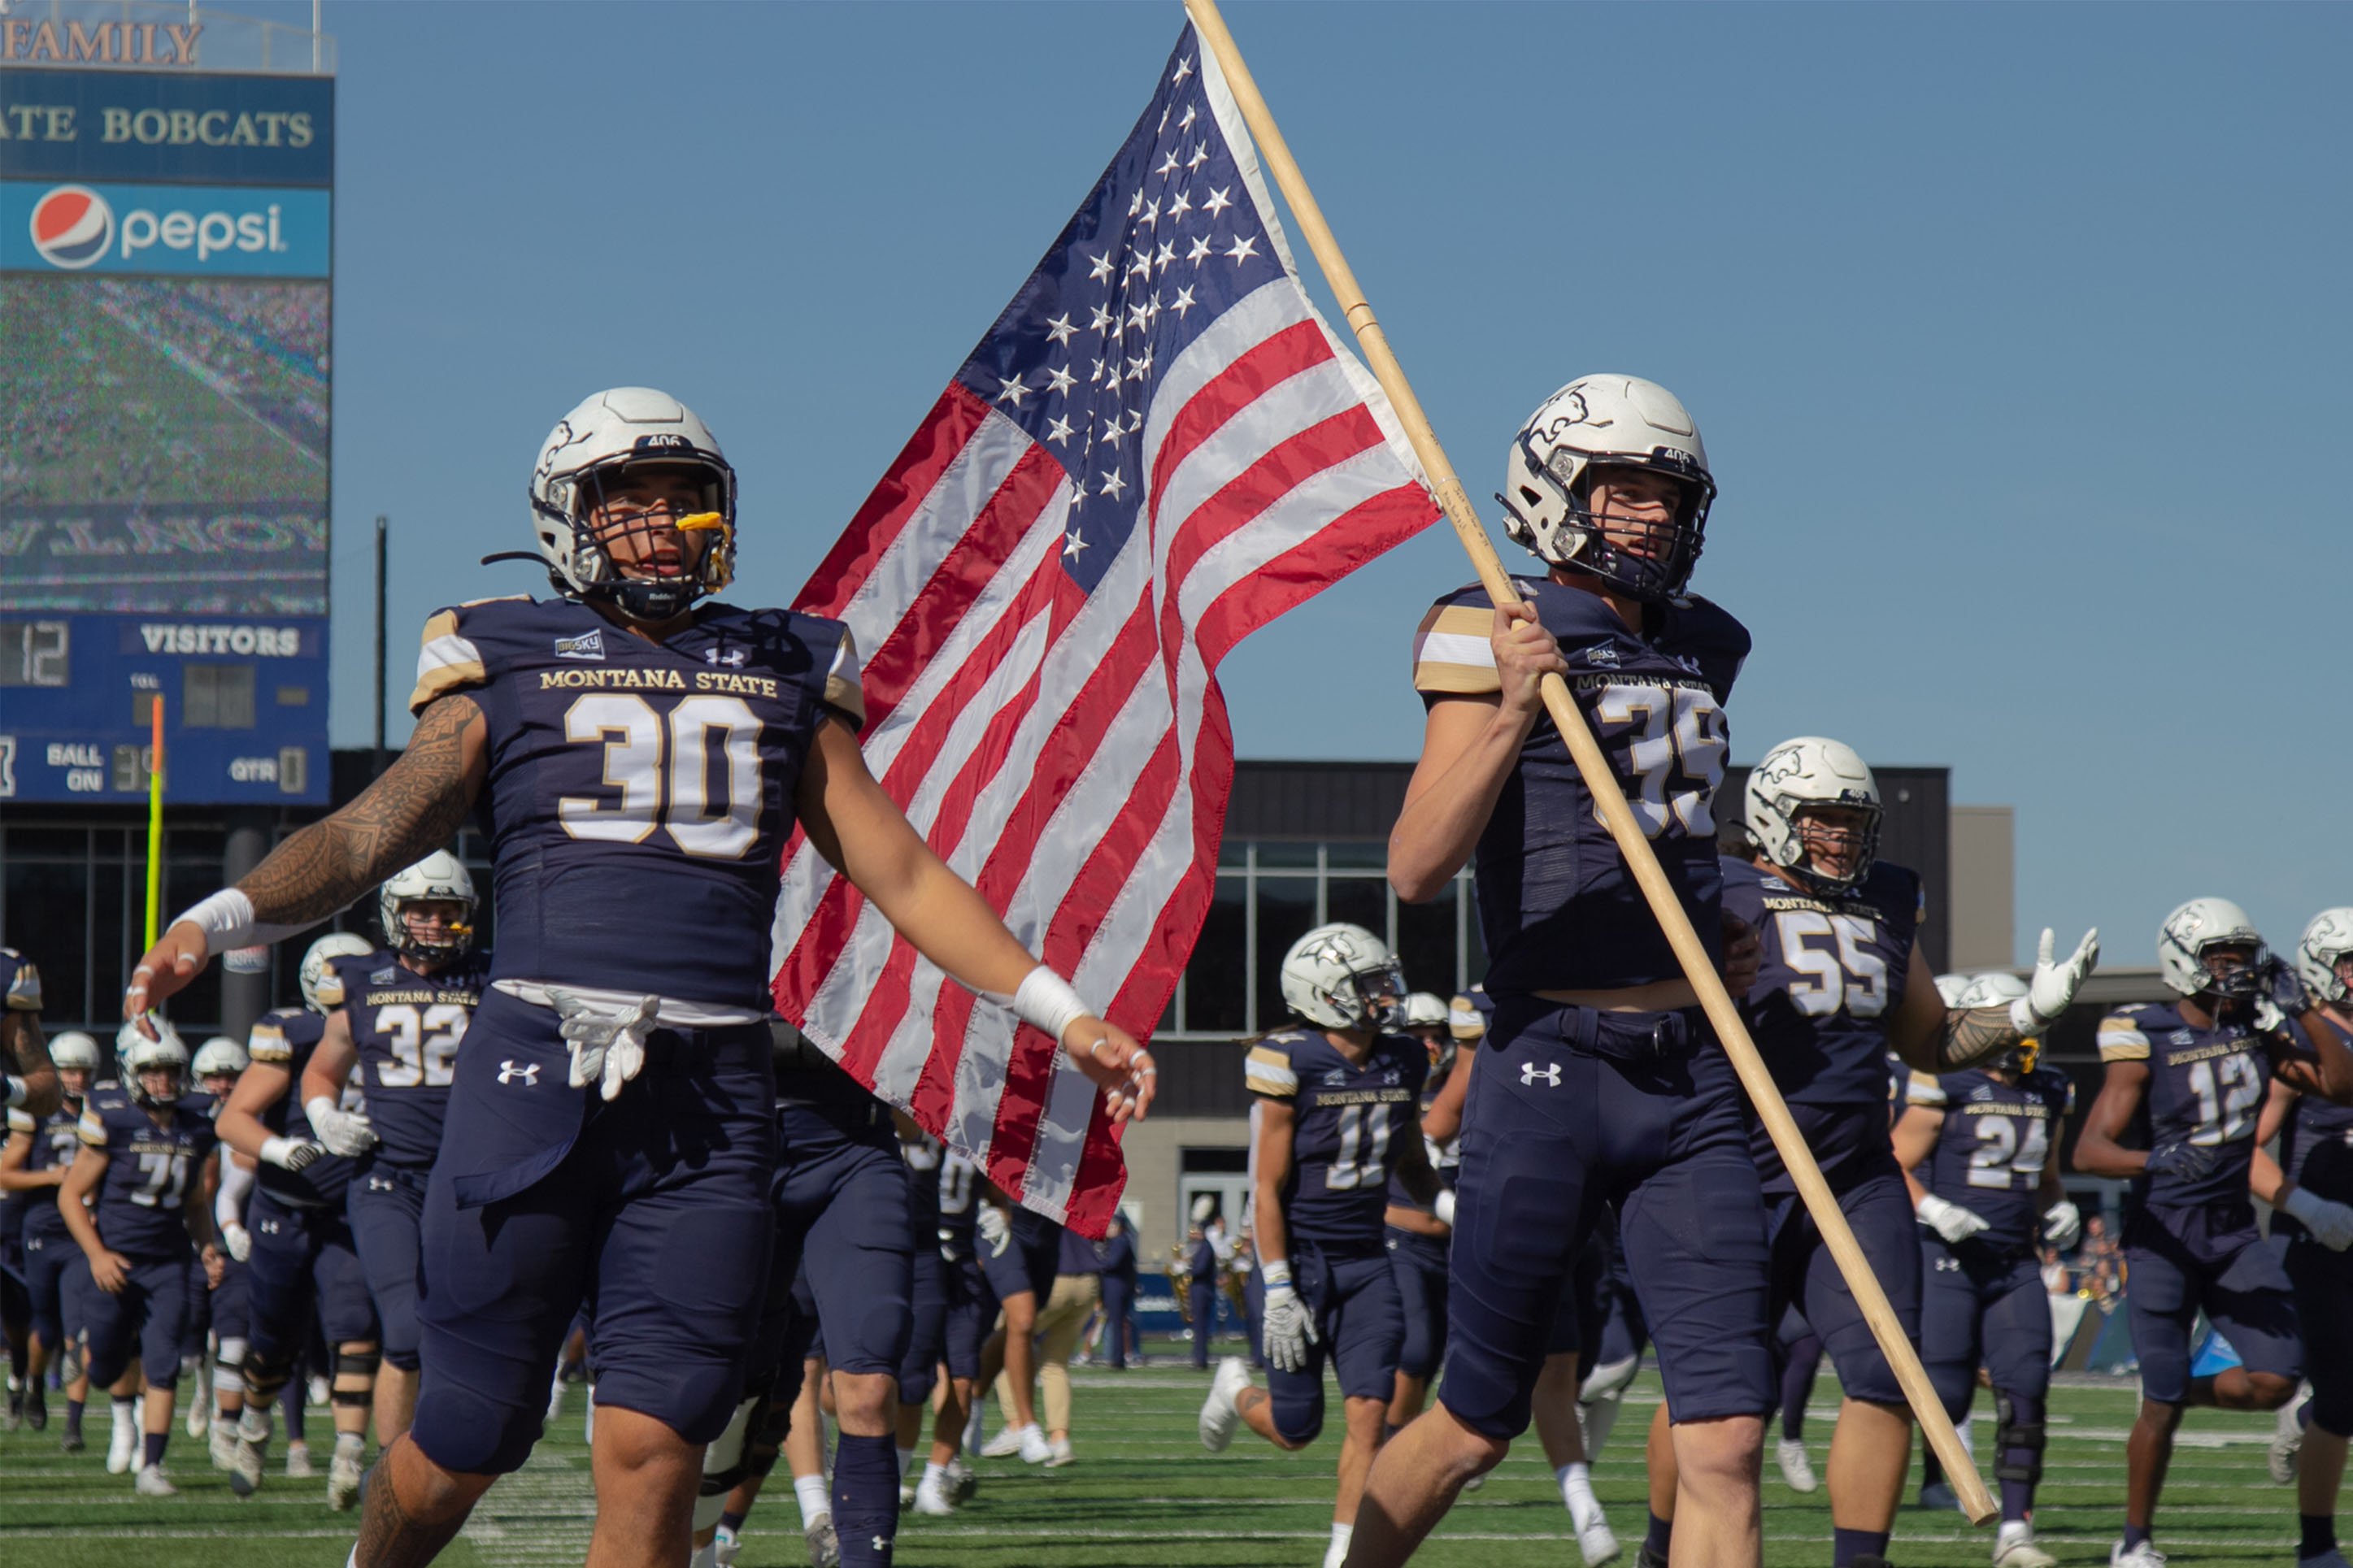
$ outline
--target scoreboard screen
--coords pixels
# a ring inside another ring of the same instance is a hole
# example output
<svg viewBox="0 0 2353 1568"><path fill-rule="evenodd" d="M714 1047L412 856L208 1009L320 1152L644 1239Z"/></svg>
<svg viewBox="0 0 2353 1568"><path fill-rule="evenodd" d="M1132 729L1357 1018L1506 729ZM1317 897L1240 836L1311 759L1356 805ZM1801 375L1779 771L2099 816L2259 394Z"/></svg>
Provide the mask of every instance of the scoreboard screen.
<svg viewBox="0 0 2353 1568"><path fill-rule="evenodd" d="M179 804L321 804L327 790L333 79L322 75L206 72L199 53L176 70L16 66L0 69L0 101L11 136L0 142L0 800L66 802L143 795L152 706L164 704L167 797Z"/></svg>

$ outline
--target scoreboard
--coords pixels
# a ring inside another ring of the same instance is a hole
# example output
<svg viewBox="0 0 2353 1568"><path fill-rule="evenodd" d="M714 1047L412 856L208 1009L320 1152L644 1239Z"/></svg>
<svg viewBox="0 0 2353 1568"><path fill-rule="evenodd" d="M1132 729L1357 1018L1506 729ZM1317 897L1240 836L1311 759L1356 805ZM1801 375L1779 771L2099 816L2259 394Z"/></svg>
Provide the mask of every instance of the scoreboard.
<svg viewBox="0 0 2353 1568"><path fill-rule="evenodd" d="M324 804L327 795L333 84L331 76L206 71L199 28L137 54L111 36L59 28L45 57L37 22L17 18L0 63L0 801L127 801L145 794L152 704L164 703L168 797L176 805Z"/></svg>

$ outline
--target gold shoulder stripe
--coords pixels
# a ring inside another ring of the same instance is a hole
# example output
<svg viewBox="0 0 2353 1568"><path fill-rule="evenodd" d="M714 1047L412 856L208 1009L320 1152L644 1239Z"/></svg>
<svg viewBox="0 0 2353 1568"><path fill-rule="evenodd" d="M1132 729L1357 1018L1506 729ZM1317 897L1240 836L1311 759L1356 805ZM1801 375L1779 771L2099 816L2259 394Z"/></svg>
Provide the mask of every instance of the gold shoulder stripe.
<svg viewBox="0 0 2353 1568"><path fill-rule="evenodd" d="M1417 691L1444 695L1482 695L1500 691L1500 679L1493 665L1482 667L1430 661L1417 662L1414 673L1414 687Z"/></svg>
<svg viewBox="0 0 2353 1568"><path fill-rule="evenodd" d="M2150 1044L2147 1036L2136 1026L2132 1019L2120 1016L2111 1016L2102 1021L2096 1034L2102 1061L2144 1060L2150 1056Z"/></svg>
<svg viewBox="0 0 2353 1568"><path fill-rule="evenodd" d="M1909 1074L1905 1088L1905 1099L1908 1105L1928 1109L1940 1109L1947 1105L1947 1099L1936 1077L1915 1069Z"/></svg>
<svg viewBox="0 0 2353 1568"><path fill-rule="evenodd" d="M862 671L850 630L845 626L842 629L840 641L827 676L822 700L852 719L858 728L862 728L865 721L862 686Z"/></svg>

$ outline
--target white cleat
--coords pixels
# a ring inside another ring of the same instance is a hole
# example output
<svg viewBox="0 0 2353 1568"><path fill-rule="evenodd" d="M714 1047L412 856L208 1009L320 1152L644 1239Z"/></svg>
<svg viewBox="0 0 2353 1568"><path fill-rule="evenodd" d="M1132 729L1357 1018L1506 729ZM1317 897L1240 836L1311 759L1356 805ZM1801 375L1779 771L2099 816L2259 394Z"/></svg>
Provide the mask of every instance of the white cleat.
<svg viewBox="0 0 2353 1568"><path fill-rule="evenodd" d="M306 1441L295 1440L288 1443L283 1473L290 1479L314 1479L316 1474Z"/></svg>
<svg viewBox="0 0 2353 1568"><path fill-rule="evenodd" d="M133 1458L138 1450L141 1434L137 1422L118 1419L114 1422L111 1432L106 1467L109 1474L122 1475L132 1472Z"/></svg>
<svg viewBox="0 0 2353 1568"><path fill-rule="evenodd" d="M744 1548L744 1542L741 1534L722 1525L717 1531L712 1544L713 1561L718 1568L733 1568Z"/></svg>
<svg viewBox="0 0 2353 1568"><path fill-rule="evenodd" d="M805 1528L805 1538L813 1568L839 1568L840 1554L837 1532L830 1516L825 1516Z"/></svg>
<svg viewBox="0 0 2353 1568"><path fill-rule="evenodd" d="M918 1515L935 1517L948 1516L955 1511L955 1504L938 1489L925 1482L916 1487L912 1510Z"/></svg>
<svg viewBox="0 0 2353 1568"><path fill-rule="evenodd" d="M1598 1568L1619 1559L1622 1552L1620 1542L1605 1521L1597 1520L1592 1525L1577 1532L1577 1543L1586 1568Z"/></svg>
<svg viewBox="0 0 2353 1568"><path fill-rule="evenodd" d="M209 1377L199 1377L185 1422L185 1436L192 1440L206 1437L208 1422L207 1412L213 1407Z"/></svg>
<svg viewBox="0 0 2353 1568"><path fill-rule="evenodd" d="M2297 1479L2298 1458L2303 1435L2298 1431L2275 1436L2270 1443L2267 1453L2267 1468L2271 1479L2276 1485L2288 1486L2295 1484Z"/></svg>
<svg viewBox="0 0 2353 1568"><path fill-rule="evenodd" d="M1045 1465L1054 1458L1054 1449L1039 1426L1032 1424L1022 1430L1018 1453L1024 1464Z"/></svg>
<svg viewBox="0 0 2353 1568"><path fill-rule="evenodd" d="M1002 1428L979 1449L982 1458L1001 1458L1011 1457L1020 1453L1025 1446L1024 1433L1031 1428L1008 1426Z"/></svg>
<svg viewBox="0 0 2353 1568"><path fill-rule="evenodd" d="M134 1488L137 1494L142 1497L160 1499L177 1496L179 1489L165 1475L161 1465L143 1465L135 1476Z"/></svg>
<svg viewBox="0 0 2353 1568"><path fill-rule="evenodd" d="M232 1469L237 1445L237 1434L236 1422L216 1417L211 1424L208 1437L208 1454L213 1468L225 1472Z"/></svg>
<svg viewBox="0 0 2353 1568"><path fill-rule="evenodd" d="M553 1382L543 1426L552 1426L561 1415L564 1403L565 1386L560 1373Z"/></svg>
<svg viewBox="0 0 2353 1568"><path fill-rule="evenodd" d="M2057 1568L2057 1559L2042 1550L2034 1538L2031 1525L2021 1522L2003 1524L1996 1542L1991 1561L1995 1568Z"/></svg>
<svg viewBox="0 0 2353 1568"><path fill-rule="evenodd" d="M364 1468L361 1462L363 1448L361 1442L346 1443L339 1438L330 1463L327 1482L327 1497L331 1509L337 1511L348 1510L357 1502L361 1490Z"/></svg>
<svg viewBox="0 0 2353 1568"><path fill-rule="evenodd" d="M239 1498L252 1496L263 1483L273 1427L268 1415L248 1405L238 1423L237 1438L229 1473L229 1486Z"/></svg>
<svg viewBox="0 0 2353 1568"><path fill-rule="evenodd" d="M1229 1447L1240 1417L1237 1401L1239 1394L1250 1385L1248 1366L1240 1357L1225 1357L1218 1363L1211 1388L1198 1417L1198 1435L1205 1448L1211 1452L1222 1452Z"/></svg>
<svg viewBox="0 0 2353 1568"><path fill-rule="evenodd" d="M1801 1493L1810 1493L1818 1489L1819 1480L1811 1466L1807 1449L1801 1440L1785 1437L1778 1440L1776 1450L1777 1462L1784 1482L1793 1490Z"/></svg>
<svg viewBox="0 0 2353 1568"><path fill-rule="evenodd" d="M1922 1487L1919 1496L1919 1506L1932 1510L1958 1509L1957 1494L1947 1482L1940 1481Z"/></svg>
<svg viewBox="0 0 2353 1568"><path fill-rule="evenodd" d="M2112 1568L2162 1568L2168 1559L2147 1541L2128 1549L2120 1539L2112 1548L2109 1562Z"/></svg>
<svg viewBox="0 0 2353 1568"><path fill-rule="evenodd" d="M1067 1467L1074 1462L1074 1453L1070 1440L1066 1437L1050 1440L1050 1457L1043 1462L1048 1468Z"/></svg>

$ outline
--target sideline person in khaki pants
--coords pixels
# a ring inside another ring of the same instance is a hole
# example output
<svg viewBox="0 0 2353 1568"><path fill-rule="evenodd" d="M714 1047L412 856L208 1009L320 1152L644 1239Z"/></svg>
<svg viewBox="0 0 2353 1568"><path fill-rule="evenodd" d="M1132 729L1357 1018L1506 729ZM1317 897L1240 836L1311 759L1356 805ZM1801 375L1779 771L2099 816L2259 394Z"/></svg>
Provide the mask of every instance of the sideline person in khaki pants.
<svg viewBox="0 0 2353 1568"><path fill-rule="evenodd" d="M1100 1300L1101 1275L1104 1266L1103 1245L1067 1229L1062 1235L1057 1276L1048 1300L1038 1314L1036 1327L1039 1342L1039 1379L1042 1386L1043 1414L1051 1452L1045 1464L1051 1468L1071 1464L1074 1458L1071 1442L1071 1391L1068 1364ZM1000 1411L1006 1407L1008 1385L1001 1374L997 1386Z"/></svg>

